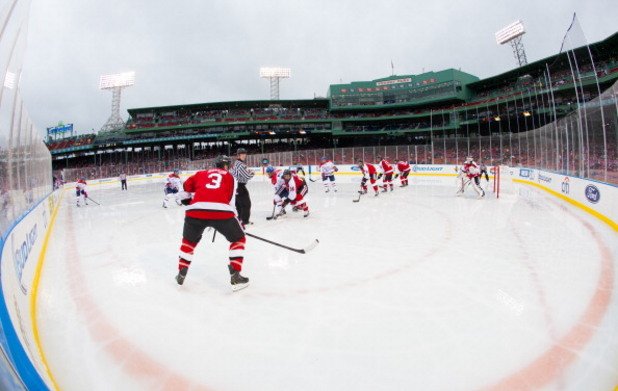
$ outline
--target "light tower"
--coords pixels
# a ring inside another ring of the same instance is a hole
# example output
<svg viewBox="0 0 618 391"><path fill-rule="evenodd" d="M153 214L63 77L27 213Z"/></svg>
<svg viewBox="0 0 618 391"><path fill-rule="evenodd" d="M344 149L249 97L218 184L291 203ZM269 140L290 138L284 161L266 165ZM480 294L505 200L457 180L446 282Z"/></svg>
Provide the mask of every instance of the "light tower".
<svg viewBox="0 0 618 391"><path fill-rule="evenodd" d="M291 75L291 68L269 67L260 67L260 77L269 79L270 83L270 96L271 100L279 100L279 80L283 78L289 78Z"/></svg>
<svg viewBox="0 0 618 391"><path fill-rule="evenodd" d="M112 98L111 115L104 125L102 126L101 131L113 131L121 129L126 125L120 116L121 89L134 85L135 79L135 72L132 71L118 74L106 75L100 76L99 87L102 90L112 90Z"/></svg>
<svg viewBox="0 0 618 391"><path fill-rule="evenodd" d="M496 42L500 45L507 43L510 43L515 57L518 61L519 66L527 65L527 60L522 40L522 36L526 33L523 24L519 19L518 21L512 23L495 33Z"/></svg>

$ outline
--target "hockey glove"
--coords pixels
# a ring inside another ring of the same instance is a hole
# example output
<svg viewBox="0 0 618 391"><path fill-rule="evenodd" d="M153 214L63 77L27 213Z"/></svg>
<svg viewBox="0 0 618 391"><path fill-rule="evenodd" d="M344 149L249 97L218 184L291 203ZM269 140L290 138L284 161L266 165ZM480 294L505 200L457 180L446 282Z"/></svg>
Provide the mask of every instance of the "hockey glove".
<svg viewBox="0 0 618 391"><path fill-rule="evenodd" d="M190 205L190 204L192 200L192 198L185 198L187 199L183 199L179 202L181 202L181 204L186 206Z"/></svg>
<svg viewBox="0 0 618 391"><path fill-rule="evenodd" d="M378 174L377 178L378 180L382 178L383 174L381 173L379 174Z"/></svg>

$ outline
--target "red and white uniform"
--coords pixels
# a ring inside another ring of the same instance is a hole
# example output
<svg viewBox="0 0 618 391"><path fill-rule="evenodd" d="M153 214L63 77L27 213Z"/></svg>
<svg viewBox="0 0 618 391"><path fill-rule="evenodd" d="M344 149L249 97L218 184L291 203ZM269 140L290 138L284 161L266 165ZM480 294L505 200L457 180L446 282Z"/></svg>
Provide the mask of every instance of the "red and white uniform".
<svg viewBox="0 0 618 391"><path fill-rule="evenodd" d="M82 204L88 205L87 204L88 193L87 190L87 184L85 180L83 179L78 179L76 182L76 188L77 204L78 208Z"/></svg>
<svg viewBox="0 0 618 391"><path fill-rule="evenodd" d="M465 162L462 169L468 178L472 179L472 178L480 176L480 170L477 164L474 161L470 162Z"/></svg>
<svg viewBox="0 0 618 391"><path fill-rule="evenodd" d="M462 170L463 175L460 179L460 187L457 194L463 194L464 191L468 184L471 184L473 188L481 199L485 194L483 189L480 186L480 170L477 164L472 160L467 160L463 165Z"/></svg>
<svg viewBox="0 0 618 391"><path fill-rule="evenodd" d="M165 194L163 202L163 207L167 208L170 200L173 199L180 206L180 200L178 194L182 189L182 181L179 176L175 173L170 173L166 179L164 187L164 194Z"/></svg>
<svg viewBox="0 0 618 391"><path fill-rule="evenodd" d="M369 181L373 187L374 190L377 196L378 192L378 187L376 184L376 177L377 171L374 165L369 163L365 163L359 166L360 170L363 175L361 182L361 190L363 193L367 193L367 187L366 182Z"/></svg>
<svg viewBox="0 0 618 391"><path fill-rule="evenodd" d="M291 174L291 177L287 180L283 179L285 188L287 195L283 197L283 200L287 199L291 205L295 207L295 209L303 209L305 218L309 213L309 209L305 199L304 198L308 191L308 187L305 181L296 174ZM283 203L278 203L277 210L278 215L284 207Z"/></svg>
<svg viewBox="0 0 618 391"><path fill-rule="evenodd" d="M336 193L336 188L335 177L334 173L338 171L338 169L334 163L330 160L323 160L319 167L324 187L326 192L329 192L331 187Z"/></svg>
<svg viewBox="0 0 618 391"><path fill-rule="evenodd" d="M186 208L186 216L199 219L219 220L232 218L237 215L235 204L235 197L237 184L235 178L227 171L222 169L214 168L204 171L200 171L188 178L183 185L185 192L193 194L192 200ZM186 198L190 197L185 193L181 197Z"/></svg>
<svg viewBox="0 0 618 391"><path fill-rule="evenodd" d="M381 170L384 176L383 177L383 191L387 191L389 186L390 186L391 192L393 189L392 178L394 170L393 167L388 160L384 159L382 159L379 164Z"/></svg>
<svg viewBox="0 0 618 391"><path fill-rule="evenodd" d="M174 189L178 191L182 191L182 181L178 175L174 173L170 173L166 179L166 182L165 187L167 188Z"/></svg>
<svg viewBox="0 0 618 391"><path fill-rule="evenodd" d="M180 249L179 269L188 268L192 261L195 249L202 236L203 230L208 224L203 221L198 231L194 224L187 226L187 219L210 220L218 220L217 225L212 226L230 241L229 252L230 267L237 271L242 269L246 239L240 223L236 217L237 213L235 205L235 198L237 182L233 175L226 170L218 168L213 168L203 171L199 171L187 179L183 185L184 191L179 193L182 199L192 198L185 211L185 227L182 242Z"/></svg>
<svg viewBox="0 0 618 391"><path fill-rule="evenodd" d="M399 173L399 177L401 184L402 187L408 185L408 176L411 170L411 168L409 162L405 161L399 161L397 164L397 169Z"/></svg>

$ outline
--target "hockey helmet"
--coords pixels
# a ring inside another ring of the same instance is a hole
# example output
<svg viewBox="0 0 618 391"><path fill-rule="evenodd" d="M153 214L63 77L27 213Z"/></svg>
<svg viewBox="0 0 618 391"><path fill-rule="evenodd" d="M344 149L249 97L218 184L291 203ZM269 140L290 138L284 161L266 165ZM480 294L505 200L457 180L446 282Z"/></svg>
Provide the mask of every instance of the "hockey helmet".
<svg viewBox="0 0 618 391"><path fill-rule="evenodd" d="M247 150L244 148L238 148L237 153L237 155L246 154L247 154Z"/></svg>
<svg viewBox="0 0 618 391"><path fill-rule="evenodd" d="M178 175L180 174L180 170L178 169L174 169L173 172L174 174Z"/></svg>
<svg viewBox="0 0 618 391"><path fill-rule="evenodd" d="M328 159L324 156L322 156L321 159L321 161L325 161Z"/></svg>
<svg viewBox="0 0 618 391"><path fill-rule="evenodd" d="M220 155L215 158L213 163L216 168L225 168L230 166L231 160L228 156L224 155Z"/></svg>
<svg viewBox="0 0 618 391"><path fill-rule="evenodd" d="M274 167L269 165L269 166L266 167L265 172L268 174L272 174L275 170L275 168Z"/></svg>
<svg viewBox="0 0 618 391"><path fill-rule="evenodd" d="M465 161L467 163L471 163L473 160L472 156L468 156Z"/></svg>
<svg viewBox="0 0 618 391"><path fill-rule="evenodd" d="M283 171L282 176L283 177L287 177L285 176L291 177L292 174L291 170L287 169Z"/></svg>

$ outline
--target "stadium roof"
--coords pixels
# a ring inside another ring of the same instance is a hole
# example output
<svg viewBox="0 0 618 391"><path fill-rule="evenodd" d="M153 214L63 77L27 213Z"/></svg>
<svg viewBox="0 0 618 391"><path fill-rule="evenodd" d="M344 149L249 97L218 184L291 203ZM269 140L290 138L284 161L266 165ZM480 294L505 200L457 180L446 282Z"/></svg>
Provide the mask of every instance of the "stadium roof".
<svg viewBox="0 0 618 391"><path fill-rule="evenodd" d="M185 110L189 111L202 109L207 110L211 109L216 110L251 108L285 107L322 108L327 108L329 100L324 98L317 98L306 100L264 100L242 101L216 102L179 105L127 109L128 113L133 117L136 113L150 112L154 111L159 112L167 110Z"/></svg>
<svg viewBox="0 0 618 391"><path fill-rule="evenodd" d="M469 87L475 90L481 90L503 85L513 80L525 75L529 75L534 76L543 74L545 70L545 63L551 66L559 61L568 62L566 51L562 52L534 62L525 65L504 73L468 84ZM596 59L603 58L609 58L618 54L618 32L602 41L588 45L593 55ZM574 49L577 58L588 58L587 47L584 46Z"/></svg>

